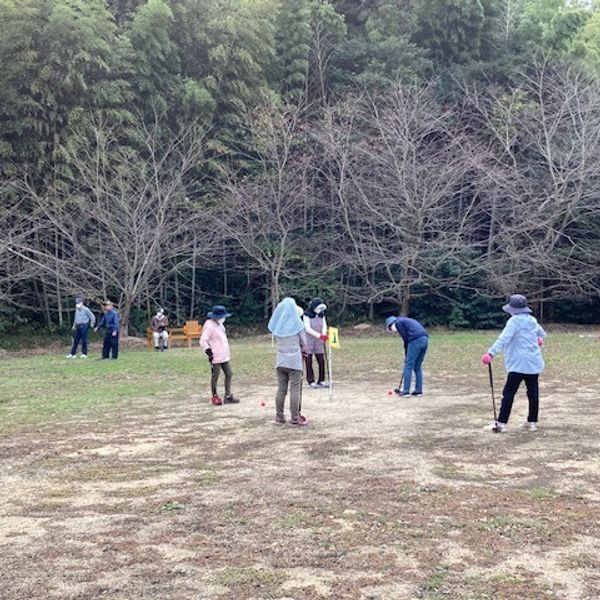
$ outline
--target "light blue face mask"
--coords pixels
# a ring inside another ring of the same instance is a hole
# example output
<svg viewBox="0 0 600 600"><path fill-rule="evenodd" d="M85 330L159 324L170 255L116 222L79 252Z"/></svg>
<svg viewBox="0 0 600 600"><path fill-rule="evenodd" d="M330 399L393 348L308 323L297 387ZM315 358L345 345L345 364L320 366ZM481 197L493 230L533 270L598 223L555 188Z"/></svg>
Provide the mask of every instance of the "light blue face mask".
<svg viewBox="0 0 600 600"><path fill-rule="evenodd" d="M299 334L304 329L304 325L298 314L297 306L294 299L289 297L283 299L277 306L274 311L268 324L268 328L271 333L278 337L286 337Z"/></svg>

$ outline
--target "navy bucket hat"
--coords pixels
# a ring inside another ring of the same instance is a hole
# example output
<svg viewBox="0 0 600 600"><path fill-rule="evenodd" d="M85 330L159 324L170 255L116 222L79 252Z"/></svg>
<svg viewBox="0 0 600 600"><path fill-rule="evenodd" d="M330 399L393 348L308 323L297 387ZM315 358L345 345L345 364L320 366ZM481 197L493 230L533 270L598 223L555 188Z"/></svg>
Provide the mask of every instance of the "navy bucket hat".
<svg viewBox="0 0 600 600"><path fill-rule="evenodd" d="M207 318L213 319L228 318L232 316L232 313L228 313L226 309L223 305L214 305L212 310L207 313Z"/></svg>
<svg viewBox="0 0 600 600"><path fill-rule="evenodd" d="M526 314L532 313L532 311L528 305L527 298L523 295L519 294L515 294L510 296L508 303L502 307L503 311L511 315Z"/></svg>

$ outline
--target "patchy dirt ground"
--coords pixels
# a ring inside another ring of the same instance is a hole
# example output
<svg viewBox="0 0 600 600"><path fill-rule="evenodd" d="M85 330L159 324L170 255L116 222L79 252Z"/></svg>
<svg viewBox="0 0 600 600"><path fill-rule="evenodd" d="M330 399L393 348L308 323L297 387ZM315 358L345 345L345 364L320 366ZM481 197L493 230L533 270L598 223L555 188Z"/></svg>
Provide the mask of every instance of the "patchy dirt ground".
<svg viewBox="0 0 600 600"><path fill-rule="evenodd" d="M422 399L389 397L387 387L357 383L337 385L333 402L324 391L304 391L304 408L311 425L301 430L273 424L273 387L251 388L238 406L211 407L203 396L187 396L140 399L93 421L81 416L68 422L11 432L0 443L0 599L89 600L319 599L380 600L426 599L483 600L597 600L600 596L600 477L598 428L600 407L596 388L570 393L559 381L543 380L540 431L531 434L517 428L526 412L523 391L516 401L509 434L495 435L481 430L492 409L484 391L461 392L466 382L429 388Z"/></svg>

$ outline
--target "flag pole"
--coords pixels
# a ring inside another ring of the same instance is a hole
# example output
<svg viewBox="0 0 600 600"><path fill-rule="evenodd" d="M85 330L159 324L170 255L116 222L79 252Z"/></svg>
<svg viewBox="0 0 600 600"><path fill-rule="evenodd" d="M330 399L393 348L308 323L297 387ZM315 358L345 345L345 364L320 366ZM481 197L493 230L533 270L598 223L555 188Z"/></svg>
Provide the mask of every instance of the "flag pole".
<svg viewBox="0 0 600 600"><path fill-rule="evenodd" d="M329 376L329 389L328 394L329 400L333 400L333 384L332 361L332 357L333 351L330 345L328 355L328 360L329 366L328 364Z"/></svg>

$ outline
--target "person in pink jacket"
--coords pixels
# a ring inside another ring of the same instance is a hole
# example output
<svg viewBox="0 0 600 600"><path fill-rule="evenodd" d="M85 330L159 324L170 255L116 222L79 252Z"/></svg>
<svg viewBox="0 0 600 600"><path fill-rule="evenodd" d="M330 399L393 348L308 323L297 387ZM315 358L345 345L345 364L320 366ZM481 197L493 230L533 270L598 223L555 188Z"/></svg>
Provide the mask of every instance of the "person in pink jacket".
<svg viewBox="0 0 600 600"><path fill-rule="evenodd" d="M233 395L231 391L232 372L230 364L230 349L224 324L225 319L232 316L222 305L216 305L207 315L208 319L204 324L200 341L200 345L207 355L212 368L211 384L212 404L216 406L240 402ZM223 400L217 393L217 385L221 369L225 374L225 396Z"/></svg>

